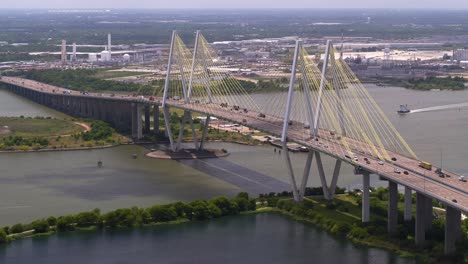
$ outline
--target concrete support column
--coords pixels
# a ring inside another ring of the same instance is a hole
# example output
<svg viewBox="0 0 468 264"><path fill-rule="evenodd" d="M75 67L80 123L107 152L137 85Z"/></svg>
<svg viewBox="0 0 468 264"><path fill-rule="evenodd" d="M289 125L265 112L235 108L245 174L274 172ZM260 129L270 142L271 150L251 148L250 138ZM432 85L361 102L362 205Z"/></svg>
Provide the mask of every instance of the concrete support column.
<svg viewBox="0 0 468 264"><path fill-rule="evenodd" d="M412 217L412 191L410 188L406 187L405 186L404 201L404 221L411 221Z"/></svg>
<svg viewBox="0 0 468 264"><path fill-rule="evenodd" d="M159 133L159 105L154 105L153 112L153 121L154 119L153 130L155 132L153 132L156 137L156 139Z"/></svg>
<svg viewBox="0 0 468 264"><path fill-rule="evenodd" d="M138 124L137 126L138 120L137 122L138 117L138 113L137 108L138 108L137 103L132 103L131 106L131 120L132 126L131 124L132 130L132 136L133 138L137 138L138 136Z"/></svg>
<svg viewBox="0 0 468 264"><path fill-rule="evenodd" d="M100 119L100 116L98 104L99 104L98 100L94 99L92 103L93 111L93 118L96 119Z"/></svg>
<svg viewBox="0 0 468 264"><path fill-rule="evenodd" d="M106 121L107 123L107 110L106 103L107 105L106 101L98 101L100 115L100 119Z"/></svg>
<svg viewBox="0 0 468 264"><path fill-rule="evenodd" d="M462 238L461 221L461 211L450 206L446 206L446 211L445 234L445 242L444 251L447 256L454 253L456 249L456 242Z"/></svg>
<svg viewBox="0 0 468 264"><path fill-rule="evenodd" d="M417 192L416 201L416 209L415 238L415 242L417 246L424 246L426 243L425 237L425 233L430 227L432 223L432 208L431 199L421 193ZM431 218L427 218L430 212Z"/></svg>
<svg viewBox="0 0 468 264"><path fill-rule="evenodd" d="M145 133L148 134L150 133L150 107L149 105L145 105L144 108L145 123L144 130Z"/></svg>
<svg viewBox="0 0 468 264"><path fill-rule="evenodd" d="M137 104L137 109L136 107L137 115L137 139L142 139L143 137L143 132L142 115L142 106Z"/></svg>
<svg viewBox="0 0 468 264"><path fill-rule="evenodd" d="M363 175L363 183L362 202L362 222L365 223L370 221L370 207L369 198L370 178L370 173L364 170Z"/></svg>
<svg viewBox="0 0 468 264"><path fill-rule="evenodd" d="M88 116L87 109L86 99L85 98L81 98L80 101L81 116L83 117L87 117Z"/></svg>
<svg viewBox="0 0 468 264"><path fill-rule="evenodd" d="M397 233L398 229L398 196L399 198L398 189L398 184L389 180L388 185L389 183L388 190L389 193L388 198L388 215L387 230L389 234L394 235Z"/></svg>
<svg viewBox="0 0 468 264"><path fill-rule="evenodd" d="M425 216L427 220L426 223L426 231L431 229L432 223L432 222L434 218L433 211L432 198L428 197L426 197L427 199L426 203Z"/></svg>

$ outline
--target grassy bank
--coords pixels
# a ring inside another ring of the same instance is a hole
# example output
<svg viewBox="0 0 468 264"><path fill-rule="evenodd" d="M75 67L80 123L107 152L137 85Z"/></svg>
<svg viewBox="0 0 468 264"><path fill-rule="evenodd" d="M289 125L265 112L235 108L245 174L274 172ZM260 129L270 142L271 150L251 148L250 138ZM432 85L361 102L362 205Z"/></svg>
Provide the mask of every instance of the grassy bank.
<svg viewBox="0 0 468 264"><path fill-rule="evenodd" d="M46 118L38 117L34 118L14 117L0 117L0 151L28 151L50 149L66 149L94 147L124 143L128 140L117 133L107 124L101 121L87 120Z"/></svg>

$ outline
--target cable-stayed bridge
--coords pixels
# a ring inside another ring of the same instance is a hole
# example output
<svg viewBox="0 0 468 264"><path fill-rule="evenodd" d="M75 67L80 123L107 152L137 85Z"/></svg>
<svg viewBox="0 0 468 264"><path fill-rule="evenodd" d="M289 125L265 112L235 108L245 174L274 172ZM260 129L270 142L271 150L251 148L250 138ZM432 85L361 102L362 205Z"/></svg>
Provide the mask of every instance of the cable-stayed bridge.
<svg viewBox="0 0 468 264"><path fill-rule="evenodd" d="M296 201L303 201L305 188L311 173L311 167L314 160L317 166L325 199L333 198L342 163L348 163L355 167L356 174L363 176L362 222L368 222L370 218L369 191L369 178L372 173L389 183L388 220L388 233L396 233L398 216L398 184L405 187L405 207L404 220L409 221L412 217L412 191L417 192L415 241L419 246L425 243L425 233L432 225L432 198L442 202L447 205L446 253L453 252L455 243L461 234L461 212L468 212L468 183L458 180L459 175L446 171L441 172L422 163L338 53L331 42L327 42L325 55L319 64L307 52L299 39L296 43L292 61L290 83L282 90L276 91L266 100L258 100L254 94L249 93L218 59L218 55L201 33L197 32L193 51L187 47L177 33L173 32L170 48L166 79L163 89L154 91L154 101L147 98L118 97L107 94L82 94L62 88L13 77L2 77L1 81L11 90L41 103L76 116L89 117L105 120L117 127L127 127L137 139L141 137L142 131L150 132L150 107L154 107L154 115L157 119L161 108L171 149L176 152L182 148L182 137L187 122L192 131L195 148L203 148L211 116L236 123L280 137L285 150L287 142L294 142L306 147L309 151L302 175L294 175L288 151L283 151L285 164L290 178L291 188ZM178 108L184 110L182 125L178 134L171 130L169 108ZM194 112L207 115L201 138L197 138L192 118ZM326 177L322 163L322 154L336 158L333 174ZM142 115L145 121L143 126Z"/></svg>

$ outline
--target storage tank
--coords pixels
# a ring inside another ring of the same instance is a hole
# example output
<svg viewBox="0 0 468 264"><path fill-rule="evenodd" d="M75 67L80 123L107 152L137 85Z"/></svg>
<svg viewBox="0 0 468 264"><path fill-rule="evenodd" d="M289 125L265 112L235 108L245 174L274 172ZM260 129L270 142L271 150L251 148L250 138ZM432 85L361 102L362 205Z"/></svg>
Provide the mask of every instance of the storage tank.
<svg viewBox="0 0 468 264"><path fill-rule="evenodd" d="M125 62L129 62L130 60L130 55L128 54L124 54L123 57L123 61Z"/></svg>
<svg viewBox="0 0 468 264"><path fill-rule="evenodd" d="M88 61L91 62L97 62L97 54L95 53L89 53L88 57Z"/></svg>
<svg viewBox="0 0 468 264"><path fill-rule="evenodd" d="M105 50L106 51L102 51L101 54L101 61L103 62L107 62L111 61L111 55L109 51Z"/></svg>

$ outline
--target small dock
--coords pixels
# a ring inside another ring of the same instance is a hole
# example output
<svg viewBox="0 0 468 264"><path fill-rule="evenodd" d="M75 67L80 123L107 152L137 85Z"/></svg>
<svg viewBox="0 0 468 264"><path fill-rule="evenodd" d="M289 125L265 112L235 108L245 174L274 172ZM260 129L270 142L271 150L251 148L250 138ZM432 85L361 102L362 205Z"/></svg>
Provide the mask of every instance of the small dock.
<svg viewBox="0 0 468 264"><path fill-rule="evenodd" d="M296 143L287 143L287 145L288 151L293 152L307 152L310 151L306 148ZM274 140L272 141L268 141L270 144L276 147L281 149L283 148L282 143L280 140Z"/></svg>

